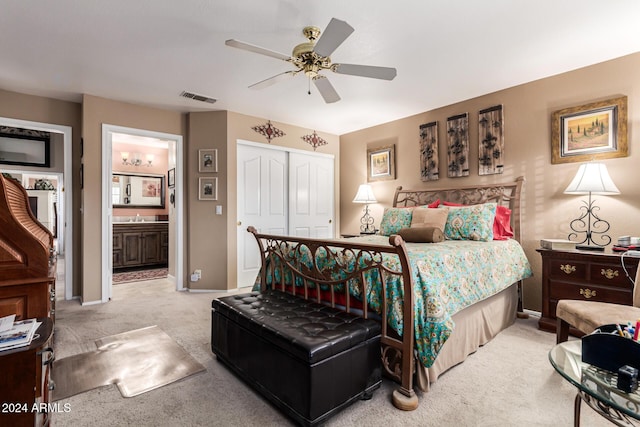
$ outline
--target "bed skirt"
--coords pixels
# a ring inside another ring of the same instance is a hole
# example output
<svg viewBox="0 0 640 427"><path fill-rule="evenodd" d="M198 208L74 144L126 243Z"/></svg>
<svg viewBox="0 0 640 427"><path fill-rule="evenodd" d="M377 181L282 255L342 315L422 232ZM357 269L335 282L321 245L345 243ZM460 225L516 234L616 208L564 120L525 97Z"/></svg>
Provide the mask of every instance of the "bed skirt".
<svg viewBox="0 0 640 427"><path fill-rule="evenodd" d="M415 386L422 391L428 391L430 383L435 383L440 375L454 366L464 361L466 357L488 342L500 332L510 326L515 322L518 300L517 283L491 297L476 303L455 314L452 318L455 323L455 328L450 337L443 346L434 363L431 367L427 368L416 362L416 369Z"/></svg>

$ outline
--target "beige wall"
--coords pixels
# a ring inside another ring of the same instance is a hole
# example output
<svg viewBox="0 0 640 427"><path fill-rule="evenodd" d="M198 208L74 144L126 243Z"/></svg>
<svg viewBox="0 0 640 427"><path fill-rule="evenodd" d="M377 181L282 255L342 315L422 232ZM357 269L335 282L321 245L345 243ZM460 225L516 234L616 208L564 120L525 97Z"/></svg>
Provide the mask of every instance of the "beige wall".
<svg viewBox="0 0 640 427"><path fill-rule="evenodd" d="M254 117L232 112L211 112L209 113L190 113L189 118L189 151L188 156L189 210L190 259L188 269L190 273L197 269L202 269L202 280L188 285L194 289L211 289L222 290L236 288L237 266L237 199L236 195L237 181L236 177L237 169L236 145L238 140L242 140L268 144L265 137L255 132L252 127L266 123L267 119ZM312 147L300 139L314 130L281 123L271 122L274 126L282 130L286 135L271 140L271 145L275 145L309 151L313 151ZM329 143L318 148L317 152L335 155L335 176L336 212L339 212L339 165L340 160L339 137L331 134L317 133ZM197 169L197 152L203 148L217 148L219 159L219 174L198 174ZM197 176L218 176L219 201L215 202L198 200ZM215 205L223 205L223 216L215 215ZM336 231L339 231L339 221L336 225ZM242 224L242 228L246 228L247 224Z"/></svg>
<svg viewBox="0 0 640 427"><path fill-rule="evenodd" d="M84 141L84 155L82 161L84 168L84 186L82 197L80 221L83 230L82 243L83 258L82 263L83 269L80 293L83 302L89 303L102 300L101 281L101 265L103 245L101 234L102 197L102 125L107 124L185 136L186 116L180 113L115 101L84 94L82 108L82 134Z"/></svg>
<svg viewBox="0 0 640 427"><path fill-rule="evenodd" d="M0 90L0 117L72 127L72 136L74 172L78 170L75 166L80 158L81 116L82 104ZM81 274L81 251L79 250L81 239L81 231L79 219L80 191L74 191L73 198L73 207L66 207L73 210L74 221L73 228L73 238L74 258L73 262L74 277L78 278ZM64 147L57 147L63 144L62 138L55 140L56 147L54 153L55 170L62 172L64 165L63 155ZM72 180L73 189L79 189L79 173L74 173ZM76 296L80 292L79 280L76 280L73 285L73 292ZM25 168L26 170L43 170L40 168Z"/></svg>
<svg viewBox="0 0 640 427"><path fill-rule="evenodd" d="M344 160L341 164L341 206L342 232L350 232L358 230L362 206L351 203L359 184L366 181L366 148L396 143L397 180L373 183L374 192L380 203L371 207L378 227L384 207L390 206L395 189L399 184L406 188L429 188L466 186L484 183L508 182L523 174L526 179L523 200L523 245L534 271L534 276L524 282L524 303L526 308L541 310L541 260L536 251L540 238L566 238L569 232L569 222L580 214L580 207L585 197L562 194L577 171L579 163L551 165L551 113L557 110L623 95L628 96L628 121L629 157L605 160L612 178L622 193L618 196L595 196L602 217L611 223L610 235L614 241L621 235L640 236L640 187L636 184L640 147L639 134L640 119L640 53L486 95L382 125L340 136L341 155ZM497 104L503 104L505 127L505 166L503 174L479 177L478 172L478 111ZM468 177L446 178L446 149L445 140L446 118L464 112L469 113L471 171ZM419 148L419 125L433 121L439 122L439 140L440 180L426 183L420 181Z"/></svg>
<svg viewBox="0 0 640 427"><path fill-rule="evenodd" d="M186 171L188 218L188 235L190 236L188 246L187 279L196 268L202 270L202 278L197 282L187 282L190 289L227 289L227 280L226 245L228 240L227 219L228 214L226 185L228 166L226 162L227 148L226 144L227 122L227 111L191 113L188 116L188 128L189 140L188 149L185 153L187 164ZM202 173L198 171L199 162L198 153L200 149L218 149L218 173ZM218 201L199 201L199 189L198 185L199 177L218 177ZM216 216L215 209L217 205L221 205L223 214Z"/></svg>

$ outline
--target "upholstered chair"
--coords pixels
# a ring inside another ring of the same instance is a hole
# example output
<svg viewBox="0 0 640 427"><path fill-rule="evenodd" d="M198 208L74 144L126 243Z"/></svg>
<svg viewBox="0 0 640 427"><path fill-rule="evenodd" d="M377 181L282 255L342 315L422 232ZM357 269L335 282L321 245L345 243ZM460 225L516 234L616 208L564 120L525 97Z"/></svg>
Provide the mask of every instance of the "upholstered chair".
<svg viewBox="0 0 640 427"><path fill-rule="evenodd" d="M579 300L559 300L556 308L557 326L557 344L568 340L569 328L571 326L586 334L591 333L600 326L607 324L625 324L629 322L635 323L636 320L640 319L640 284L637 283L640 278L640 266L637 270L633 288L633 306L602 302Z"/></svg>

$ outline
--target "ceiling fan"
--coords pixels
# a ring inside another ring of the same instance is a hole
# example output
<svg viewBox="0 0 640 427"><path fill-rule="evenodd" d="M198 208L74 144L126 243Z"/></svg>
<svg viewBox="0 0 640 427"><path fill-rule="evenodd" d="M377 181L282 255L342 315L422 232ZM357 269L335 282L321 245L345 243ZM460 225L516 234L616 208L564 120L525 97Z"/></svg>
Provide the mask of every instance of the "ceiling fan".
<svg viewBox="0 0 640 427"><path fill-rule="evenodd" d="M302 72L314 83L326 103L331 103L339 101L340 97L326 76L319 73L324 70L330 70L336 73L387 80L392 80L396 75L396 68L349 64L332 64L330 56L355 29L344 21L332 18L321 37L320 28L313 26L307 26L302 31L308 42L302 43L294 47L291 56L233 39L226 40L225 45L272 57L292 63L297 69L278 74L248 87L254 89L261 89L269 86L288 77L292 77Z"/></svg>

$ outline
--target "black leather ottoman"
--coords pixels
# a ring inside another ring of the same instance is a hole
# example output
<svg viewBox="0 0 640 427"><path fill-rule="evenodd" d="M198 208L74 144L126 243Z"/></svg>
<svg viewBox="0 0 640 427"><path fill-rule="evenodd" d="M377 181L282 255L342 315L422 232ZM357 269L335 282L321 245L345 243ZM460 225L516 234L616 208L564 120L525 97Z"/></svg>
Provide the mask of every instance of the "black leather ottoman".
<svg viewBox="0 0 640 427"><path fill-rule="evenodd" d="M266 291L220 298L212 301L212 330L211 347L216 356L253 387L297 422L304 425L316 425L357 399L370 397L372 391L381 385L380 326L378 322L361 318L330 307L277 291Z"/></svg>

